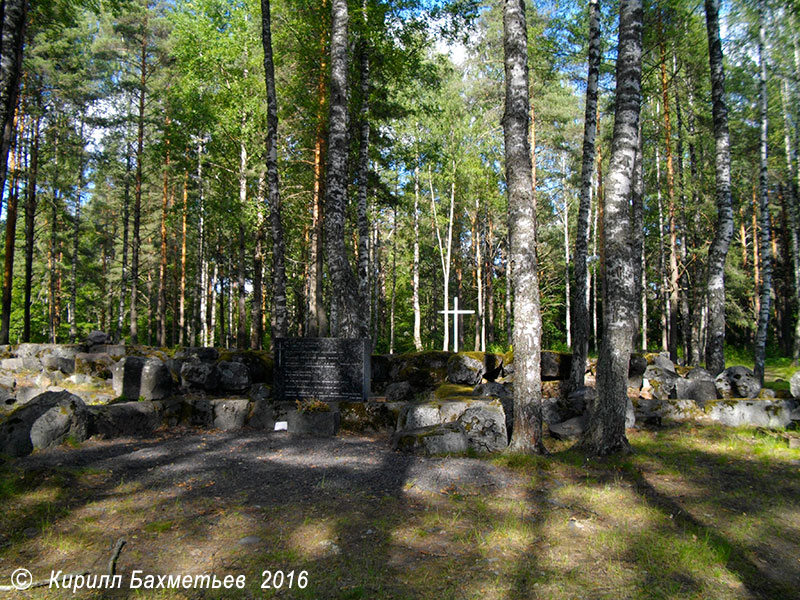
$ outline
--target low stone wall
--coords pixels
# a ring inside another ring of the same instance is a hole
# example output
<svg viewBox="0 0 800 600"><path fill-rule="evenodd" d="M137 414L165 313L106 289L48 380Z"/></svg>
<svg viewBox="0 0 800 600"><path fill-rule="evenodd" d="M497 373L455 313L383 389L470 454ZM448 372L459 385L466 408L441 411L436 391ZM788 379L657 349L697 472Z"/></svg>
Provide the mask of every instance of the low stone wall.
<svg viewBox="0 0 800 600"><path fill-rule="evenodd" d="M444 448L492 452L504 448L513 429L513 354L429 351L402 355L374 355L371 363L373 400L368 402L332 403L326 407L274 402L271 397L272 357L268 352L189 348L173 350L108 344L100 335L79 345L25 344L0 347L0 453L16 454L63 441L93 435L108 437L147 435L160 428L188 425L229 430L243 427L331 435L341 428L358 432L392 431L394 447L427 453L438 453ZM736 426L786 427L800 420L800 407L789 391L762 390L749 369L734 366L715 377L703 369L676 367L665 355L635 355L630 359L628 425L671 419L698 419ZM566 381L570 370L571 354L542 352L543 417L552 435L563 438L578 437L585 426L589 409L597 397L593 388L595 363L589 360L586 367L587 387L568 393ZM78 421L68 427L50 403L54 402ZM791 390L800 394L800 372L792 379Z"/></svg>

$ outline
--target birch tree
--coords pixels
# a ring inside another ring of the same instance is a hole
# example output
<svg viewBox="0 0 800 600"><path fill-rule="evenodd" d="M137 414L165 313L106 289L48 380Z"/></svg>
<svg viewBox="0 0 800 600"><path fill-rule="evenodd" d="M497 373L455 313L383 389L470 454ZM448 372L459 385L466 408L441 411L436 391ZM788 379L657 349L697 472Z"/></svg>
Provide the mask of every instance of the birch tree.
<svg viewBox="0 0 800 600"><path fill-rule="evenodd" d="M631 225L631 195L638 141L638 129L641 101L641 72L643 12L641 0L621 0L620 5L620 19L616 74L615 120L610 163L603 209L603 237L605 256L605 300L603 304L603 333L597 369L597 400L589 407L590 423L580 443L588 454L605 455L630 449L625 433L628 371L632 340L632 325L637 318L634 262L641 258L635 255Z"/></svg>
<svg viewBox="0 0 800 600"><path fill-rule="evenodd" d="M727 106L725 100L725 81L722 46L719 24L720 0L705 0L705 7L709 52L712 93L712 109L715 144L715 182L716 188L717 222L713 241L709 250L707 289L708 317L706 349L705 355L706 369L716 375L725 368L724 350L725 334L725 264L729 246L733 231L733 214L731 196L731 164Z"/></svg>
<svg viewBox="0 0 800 600"><path fill-rule="evenodd" d="M542 437L542 402L540 361L542 324L540 310L536 240L536 225L533 201L533 185L530 153L528 116L530 111L526 21L524 0L505 0L503 13L505 85L505 110L503 121L509 213L510 258L513 268L514 323L513 328L515 379L513 409L515 420L509 450L515 452L545 452Z"/></svg>
<svg viewBox="0 0 800 600"><path fill-rule="evenodd" d="M601 54L601 47L598 0L590 0L589 5L590 28L589 33L588 68L581 177L580 200L575 245L574 268L575 284L573 288L572 311L572 350L573 356L569 383L570 389L574 390L583 386L590 331L589 306L589 295L587 291L587 263L589 228L589 216L591 205L592 180L595 154L595 140L597 128L597 108L599 69Z"/></svg>

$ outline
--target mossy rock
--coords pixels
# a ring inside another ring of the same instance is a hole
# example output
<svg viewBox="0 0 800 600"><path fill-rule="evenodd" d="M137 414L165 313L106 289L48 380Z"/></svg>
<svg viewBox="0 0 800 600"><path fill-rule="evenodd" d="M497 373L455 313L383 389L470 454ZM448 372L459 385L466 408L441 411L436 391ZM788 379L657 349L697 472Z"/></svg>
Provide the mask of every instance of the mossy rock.
<svg viewBox="0 0 800 600"><path fill-rule="evenodd" d="M434 393L434 397L436 400L459 399L466 399L472 397L474 388L470 386L449 383L445 383L436 388Z"/></svg>

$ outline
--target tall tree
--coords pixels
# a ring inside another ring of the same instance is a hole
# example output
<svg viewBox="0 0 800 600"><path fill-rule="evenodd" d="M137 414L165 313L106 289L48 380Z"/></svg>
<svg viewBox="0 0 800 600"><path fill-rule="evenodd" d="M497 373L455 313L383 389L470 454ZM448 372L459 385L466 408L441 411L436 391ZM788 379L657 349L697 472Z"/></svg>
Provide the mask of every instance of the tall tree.
<svg viewBox="0 0 800 600"><path fill-rule="evenodd" d="M22 59L28 8L28 0L3 0L0 15L0 77L0 131L0 194L5 185L7 171L8 155L14 133L13 123L15 110L17 103L22 72Z"/></svg>
<svg viewBox="0 0 800 600"><path fill-rule="evenodd" d="M601 54L600 21L599 0L589 0L589 17L590 21L589 36L588 67L581 176L580 201L576 234L574 264L575 282L572 303L572 352L573 356L569 383L570 389L574 390L584 385L585 366L588 349L590 326L587 286L587 263L589 228L589 215L591 207L592 180L595 154L595 140L597 128L597 107L599 70Z"/></svg>
<svg viewBox="0 0 800 600"><path fill-rule="evenodd" d="M768 188L768 109L766 60L765 0L759 1L758 21L759 106L760 110L760 162L759 177L761 268L762 285L754 354L754 373L763 386L766 347L773 289L772 282L772 251L770 243L771 230Z"/></svg>
<svg viewBox="0 0 800 600"><path fill-rule="evenodd" d="M364 324L358 316L358 287L348 257L345 239L346 204L347 196L348 114L348 11L347 0L331 0L332 17L331 40L331 67L328 138L328 161L326 173L325 227L328 269L331 285L331 335L338 337L368 337Z"/></svg>
<svg viewBox="0 0 800 600"><path fill-rule="evenodd" d="M707 289L708 319L705 359L706 367L712 374L719 374L725 367L724 351L725 333L725 264L733 231L733 213L731 195L731 163L727 105L725 101L725 79L719 21L720 0L705 0L705 7L712 92L712 110L715 141L715 173L717 216L717 222L713 241L709 250Z"/></svg>
<svg viewBox="0 0 800 600"><path fill-rule="evenodd" d="M503 13L505 85L505 110L503 120L509 211L510 258L513 265L514 327L513 331L515 372L514 407L515 422L509 449L515 452L545 452L542 437L542 401L540 361L542 323L540 309L536 236L536 224L533 202L533 187L528 125L528 116L530 111L526 20L524 0L505 0Z"/></svg>
<svg viewBox="0 0 800 600"><path fill-rule="evenodd" d="M580 443L589 454L602 455L628 450L629 444L625 434L628 372L632 340L632 324L636 323L637 315L634 262L641 258L634 255L631 226L631 193L638 142L638 130L641 102L641 73L643 12L641 0L621 0L616 76L615 120L610 163L603 209L603 236L605 255L605 289L603 309L603 333L597 369L597 399L590 407L590 423Z"/></svg>
<svg viewBox="0 0 800 600"><path fill-rule="evenodd" d="M277 98L275 84L270 17L270 0L262 0L262 37L264 52L264 65L268 104L267 111L267 137L266 141L267 181L273 241L273 324L272 339L286 337L288 330L288 318L286 302L286 277L284 257L285 251L281 213L281 204L278 174L277 145L278 118L277 111Z"/></svg>

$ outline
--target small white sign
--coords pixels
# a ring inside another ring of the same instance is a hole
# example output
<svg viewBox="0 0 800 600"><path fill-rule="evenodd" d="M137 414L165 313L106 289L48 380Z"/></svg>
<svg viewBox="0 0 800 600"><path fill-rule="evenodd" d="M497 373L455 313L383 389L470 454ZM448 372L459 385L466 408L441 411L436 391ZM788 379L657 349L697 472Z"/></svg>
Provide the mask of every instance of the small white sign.
<svg viewBox="0 0 800 600"><path fill-rule="evenodd" d="M288 431L288 422L286 421L279 421L275 423L275 431Z"/></svg>

